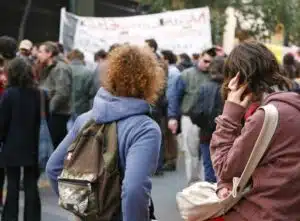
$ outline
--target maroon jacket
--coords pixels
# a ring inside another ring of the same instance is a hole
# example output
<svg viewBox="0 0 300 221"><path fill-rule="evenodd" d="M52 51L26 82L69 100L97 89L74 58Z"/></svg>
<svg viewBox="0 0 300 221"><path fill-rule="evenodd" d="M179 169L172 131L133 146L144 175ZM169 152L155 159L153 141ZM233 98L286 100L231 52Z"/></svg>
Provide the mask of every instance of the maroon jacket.
<svg viewBox="0 0 300 221"><path fill-rule="evenodd" d="M287 92L275 93L266 98L263 104L273 103L278 109L279 113L279 125L267 151L265 155L252 176L252 191L234 207L234 209L225 216L225 220L232 221L242 220L257 221L294 221L299 220L300 216L300 110L300 95L295 93ZM211 151L213 164L219 181L219 188L226 187L231 188L231 182L233 178L241 176L261 129L264 118L264 111L258 110L250 117L247 120L243 128L241 122L245 112L244 108L236 104L227 101L224 107L223 114L216 119L217 125L217 129L213 136L211 144Z"/></svg>

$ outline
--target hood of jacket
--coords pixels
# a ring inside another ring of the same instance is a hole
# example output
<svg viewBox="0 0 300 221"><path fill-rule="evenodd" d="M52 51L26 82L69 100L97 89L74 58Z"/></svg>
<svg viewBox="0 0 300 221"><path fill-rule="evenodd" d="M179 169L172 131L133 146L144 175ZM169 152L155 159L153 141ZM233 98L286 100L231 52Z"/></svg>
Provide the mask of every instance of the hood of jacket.
<svg viewBox="0 0 300 221"><path fill-rule="evenodd" d="M266 97L263 103L266 104L271 103L269 102L275 101L285 103L299 110L300 112L300 95L299 93L291 92L276 92L278 93L274 93Z"/></svg>
<svg viewBox="0 0 300 221"><path fill-rule="evenodd" d="M118 121L132 116L139 115L145 115L149 114L150 110L150 105L144 100L135 98L127 97L118 97L114 96L103 88L100 88L95 97L92 110L92 115L94 119L95 119L97 123L109 123L114 121Z"/></svg>

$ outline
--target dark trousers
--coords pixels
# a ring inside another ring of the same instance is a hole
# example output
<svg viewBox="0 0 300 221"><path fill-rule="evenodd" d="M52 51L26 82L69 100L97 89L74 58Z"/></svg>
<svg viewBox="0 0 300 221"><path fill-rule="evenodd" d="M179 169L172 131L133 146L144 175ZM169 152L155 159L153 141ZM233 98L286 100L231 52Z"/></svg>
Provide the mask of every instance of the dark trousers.
<svg viewBox="0 0 300 221"><path fill-rule="evenodd" d="M167 128L166 130L165 137L165 144L166 142L164 155L165 159L165 164L172 165L174 165L176 168L178 153L177 136L174 134Z"/></svg>
<svg viewBox="0 0 300 221"><path fill-rule="evenodd" d="M25 201L24 210L24 221L41 221L41 205L38 187L39 169L37 165L35 166L28 166L24 167L24 176L23 180L24 184ZM6 167L7 185L7 194L6 198L3 212L2 217L2 221L18 221L19 209L19 199L20 183L21 167Z"/></svg>
<svg viewBox="0 0 300 221"><path fill-rule="evenodd" d="M202 152L203 161L205 177L205 181L213 183L217 182L216 181L215 171L214 171L211 159L210 150L210 145L205 143L201 143L200 146L201 151L199 151L200 153Z"/></svg>
<svg viewBox="0 0 300 221"><path fill-rule="evenodd" d="M165 117L161 117L160 119L155 121L159 124L162 134L162 140L161 145L159 159L158 168L157 170L159 171L163 169L164 165L171 165L176 167L177 161L177 153L178 155L177 148L177 140L176 135L172 134L172 133L168 128L168 119Z"/></svg>
<svg viewBox="0 0 300 221"><path fill-rule="evenodd" d="M0 168L0 205L2 205L3 201L3 189L5 178L5 170L2 168Z"/></svg>
<svg viewBox="0 0 300 221"><path fill-rule="evenodd" d="M67 123L70 117L70 115L52 114L51 113L48 124L52 140L54 148L57 148L58 146L65 137L67 134Z"/></svg>

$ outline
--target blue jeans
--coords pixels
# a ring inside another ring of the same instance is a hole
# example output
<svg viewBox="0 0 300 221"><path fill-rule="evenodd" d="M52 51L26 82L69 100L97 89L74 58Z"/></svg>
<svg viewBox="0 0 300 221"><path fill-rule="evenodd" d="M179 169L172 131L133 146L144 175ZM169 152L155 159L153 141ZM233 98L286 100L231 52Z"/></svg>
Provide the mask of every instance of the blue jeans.
<svg viewBox="0 0 300 221"><path fill-rule="evenodd" d="M202 153L204 169L205 177L205 181L213 183L217 182L216 181L215 171L214 170L212 164L210 152L210 148L209 144L200 144L200 148Z"/></svg>

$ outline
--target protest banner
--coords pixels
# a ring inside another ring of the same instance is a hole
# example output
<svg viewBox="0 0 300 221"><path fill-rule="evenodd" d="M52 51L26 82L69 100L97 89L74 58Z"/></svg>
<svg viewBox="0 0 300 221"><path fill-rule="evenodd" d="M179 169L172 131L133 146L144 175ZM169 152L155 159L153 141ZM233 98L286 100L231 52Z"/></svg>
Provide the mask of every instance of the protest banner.
<svg viewBox="0 0 300 221"><path fill-rule="evenodd" d="M144 39L153 38L158 42L160 49L167 49L172 50L176 53L198 53L212 46L209 7L202 8L174 11L155 14L124 17L101 18L97 17L85 17L77 16L62 9L61 14L60 37L60 42L64 44L67 49L77 48L85 53L88 60L92 59L95 52L100 49L108 49L111 44L118 43L130 43L139 45L144 44Z"/></svg>

